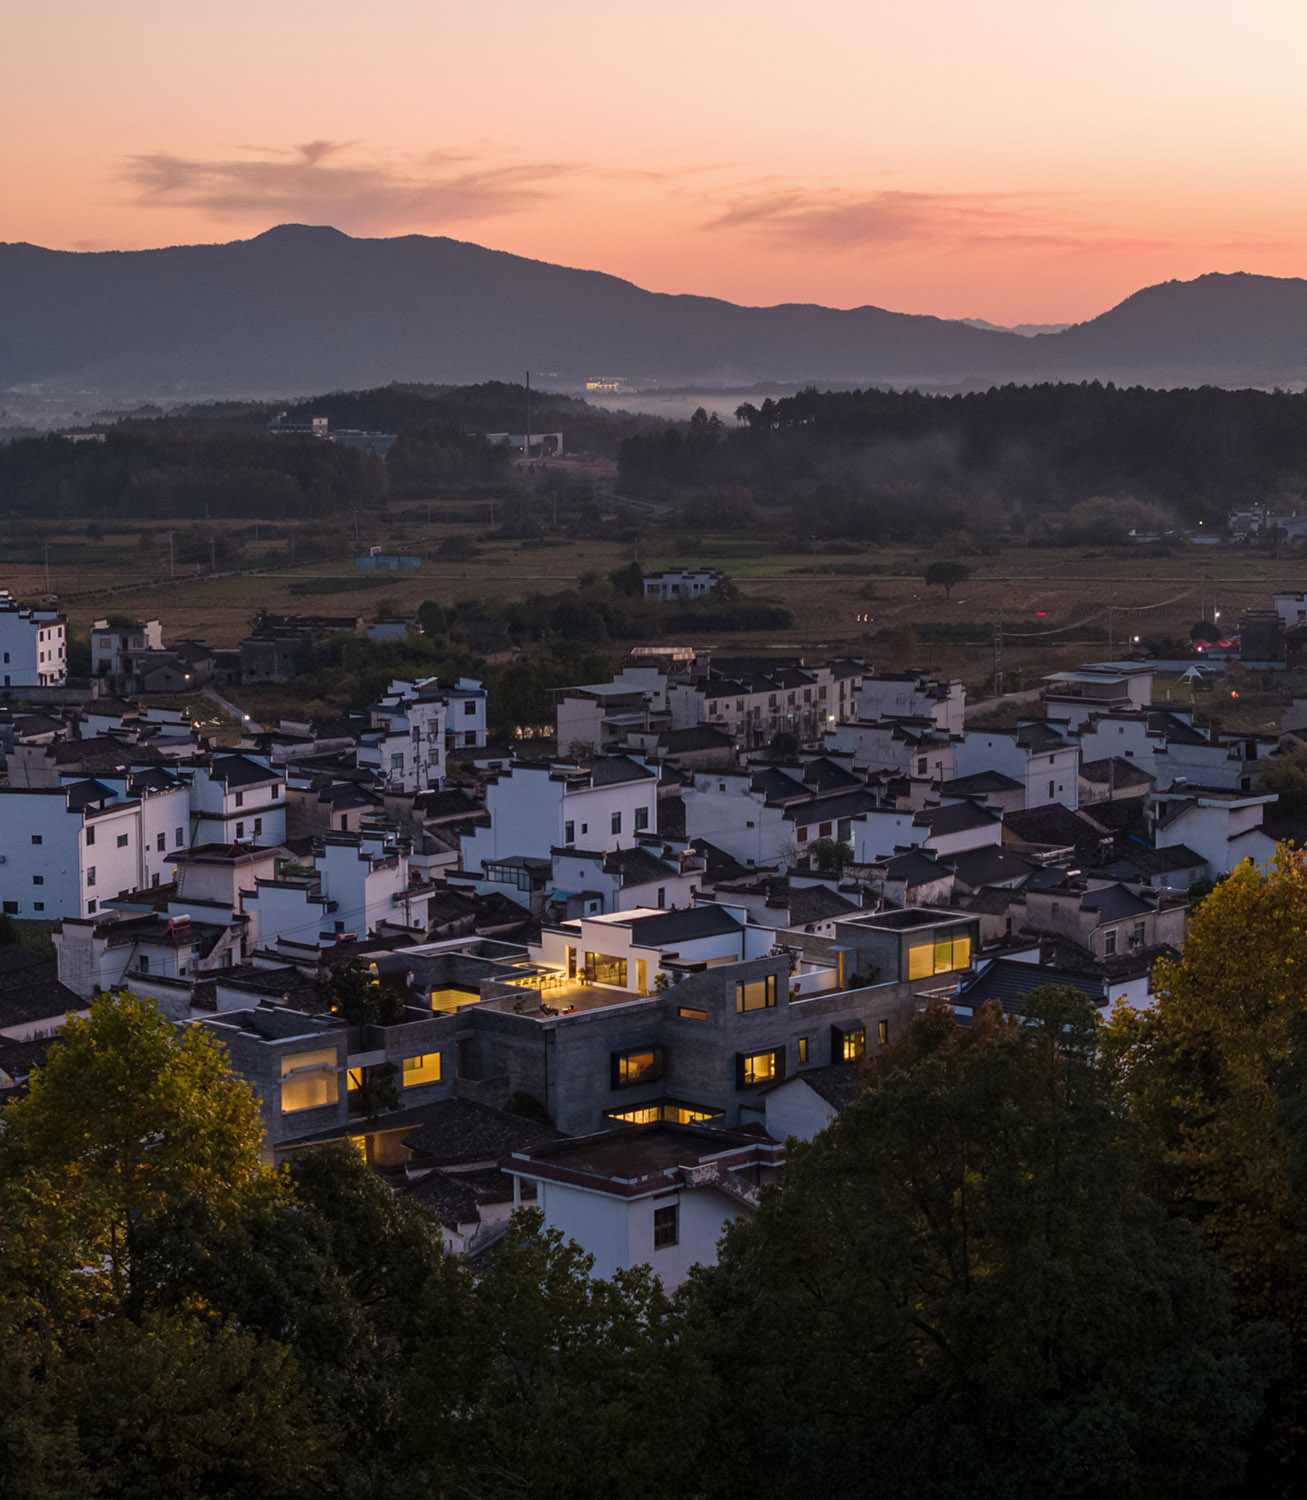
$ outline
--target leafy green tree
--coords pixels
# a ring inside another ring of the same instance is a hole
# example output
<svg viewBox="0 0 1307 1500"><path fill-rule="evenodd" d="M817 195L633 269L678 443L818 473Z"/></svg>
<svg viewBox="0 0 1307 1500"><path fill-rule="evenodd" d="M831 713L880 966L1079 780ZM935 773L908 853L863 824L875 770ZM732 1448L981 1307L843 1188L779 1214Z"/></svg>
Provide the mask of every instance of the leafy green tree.
<svg viewBox="0 0 1307 1500"><path fill-rule="evenodd" d="M303 1389L295 1359L284 1345L267 1342L227 1325L208 1326L185 1314L113 1323L86 1336L78 1357L63 1364L54 1382L53 1402L76 1432L89 1494L131 1496L133 1500L173 1500L177 1497L231 1496L279 1500L319 1493L326 1439L316 1420L316 1404Z"/></svg>
<svg viewBox="0 0 1307 1500"><path fill-rule="evenodd" d="M671 1306L647 1266L619 1272L609 1281L592 1279L593 1258L544 1224L536 1210L515 1214L504 1243L474 1288L460 1352L453 1358L439 1327L421 1344L405 1399L417 1480L455 1473L467 1492L493 1500L529 1495L535 1500L660 1500L667 1495L699 1493L696 1457L713 1432L714 1416L695 1366L680 1352Z"/></svg>
<svg viewBox="0 0 1307 1500"><path fill-rule="evenodd" d="M798 755L800 747L799 737L790 730L778 730L772 736L768 744L768 758L775 762L791 760Z"/></svg>
<svg viewBox="0 0 1307 1500"><path fill-rule="evenodd" d="M832 1498L865 1495L870 1474L879 1491L948 1500L962 1493L987 1499L1213 1496L1240 1476L1240 1441L1258 1410L1259 1386L1233 1340L1225 1278L1188 1225L1170 1218L1143 1190L1129 1130L1095 1055L1094 1013L1075 991L1052 989L1031 993L1024 1023L986 1012L964 1033L946 1010L927 1015L860 1097L811 1143L792 1145L784 1188L765 1194L756 1217L729 1226L716 1269L696 1271L688 1292L691 1336L716 1378L714 1441L705 1453L701 1490L721 1500L790 1495L798 1473L807 1492Z"/></svg>
<svg viewBox="0 0 1307 1500"><path fill-rule="evenodd" d="M1150 1149L1158 1182L1219 1254L1232 1282L1237 1312L1249 1324L1272 1319L1287 1325L1293 1340L1294 1369L1274 1390L1271 1419L1259 1447L1266 1460L1258 1472L1264 1493L1282 1492L1307 1458L1302 1434L1307 1430L1307 1182L1295 1166L1302 1123L1286 1100L1285 1081L1307 1074L1307 856L1282 845L1269 871L1245 861L1216 886L1192 915L1181 960L1158 963L1153 976L1155 1004L1142 1013L1119 1006L1104 1036L1106 1050L1121 1073L1122 1091Z"/></svg>
<svg viewBox="0 0 1307 1500"><path fill-rule="evenodd" d="M620 595L643 598L644 573L639 563L634 561L624 567L611 571L608 576L613 589Z"/></svg>
<svg viewBox="0 0 1307 1500"><path fill-rule="evenodd" d="M1277 794L1276 813L1295 818L1307 817L1307 746L1299 746L1291 750L1259 761L1258 790Z"/></svg>
<svg viewBox="0 0 1307 1500"><path fill-rule="evenodd" d="M951 588L971 577L971 569L959 562L948 559L941 559L928 564L922 575L925 584L943 587L947 598L951 598Z"/></svg>
<svg viewBox="0 0 1307 1500"><path fill-rule="evenodd" d="M0 1292L29 1299L44 1319L107 1300L109 1307L120 1305L131 1278L133 1237L142 1223L190 1195L202 1195L218 1215L236 1211L247 1193L271 1190L272 1180L261 1160L263 1128L251 1088L230 1073L222 1046L200 1027L178 1027L163 1017L153 1001L127 993L95 999L86 1018L70 1017L23 1097L5 1108L0 1136Z"/></svg>
<svg viewBox="0 0 1307 1500"><path fill-rule="evenodd" d="M831 838L818 838L807 845L807 852L816 863L818 869L823 872L841 872L852 856L852 850L848 844Z"/></svg>
<svg viewBox="0 0 1307 1500"><path fill-rule="evenodd" d="M317 996L351 1026L390 1025L403 1019L405 1008L403 996L396 990L380 983L372 970L358 959L351 959L345 963L335 965L317 981Z"/></svg>

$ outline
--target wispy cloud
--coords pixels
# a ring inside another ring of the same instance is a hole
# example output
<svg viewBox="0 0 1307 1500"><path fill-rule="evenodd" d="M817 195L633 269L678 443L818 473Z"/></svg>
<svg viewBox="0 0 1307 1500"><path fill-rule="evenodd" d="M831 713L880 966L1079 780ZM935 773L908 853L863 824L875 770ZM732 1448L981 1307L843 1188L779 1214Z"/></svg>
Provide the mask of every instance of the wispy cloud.
<svg viewBox="0 0 1307 1500"><path fill-rule="evenodd" d="M860 192L846 189L765 185L758 183L727 199L701 227L715 231L750 231L776 242L830 251L860 248L921 246L945 253L991 248L1034 249L1070 252L1160 248L1160 242L1123 238L1104 227L1076 222L1060 194L1032 192L933 193L895 190Z"/></svg>
<svg viewBox="0 0 1307 1500"><path fill-rule="evenodd" d="M138 204L151 207L200 209L222 217L294 218L329 223L344 229L399 229L500 216L527 210L557 192L560 180L577 169L568 164L552 162L500 162L465 152L433 151L403 163L369 159L355 143L318 139L285 149L251 147L240 157L198 159L162 152L129 157L121 174L136 190Z"/></svg>

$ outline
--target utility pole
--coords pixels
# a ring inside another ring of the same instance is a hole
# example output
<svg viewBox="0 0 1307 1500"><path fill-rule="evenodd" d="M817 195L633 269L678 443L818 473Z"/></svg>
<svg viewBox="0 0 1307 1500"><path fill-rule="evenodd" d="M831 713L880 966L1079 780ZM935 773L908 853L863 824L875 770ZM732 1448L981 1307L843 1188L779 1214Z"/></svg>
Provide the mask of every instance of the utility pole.
<svg viewBox="0 0 1307 1500"><path fill-rule="evenodd" d="M996 697L1001 697L1003 690L1002 682L1003 678L1002 668L1003 646L1003 626L1001 618L994 621L993 637L994 692Z"/></svg>

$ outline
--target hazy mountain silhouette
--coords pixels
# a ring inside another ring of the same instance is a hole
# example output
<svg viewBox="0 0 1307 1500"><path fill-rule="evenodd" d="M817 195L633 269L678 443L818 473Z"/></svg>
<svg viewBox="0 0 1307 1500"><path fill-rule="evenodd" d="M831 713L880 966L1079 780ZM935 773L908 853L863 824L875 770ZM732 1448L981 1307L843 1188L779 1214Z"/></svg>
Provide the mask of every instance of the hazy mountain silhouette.
<svg viewBox="0 0 1307 1500"><path fill-rule="evenodd" d="M0 388L25 385L148 394L279 394L405 381L463 382L533 370L552 386L608 374L632 380L727 382L801 380L984 383L996 380L1108 378L1159 383L1269 383L1307 376L1307 282L1238 274L1151 286L1090 322L1034 337L868 307L845 311L799 303L757 309L710 298L650 293L612 275L552 265L437 236L357 240L331 228L285 225L246 241L129 252L64 252L22 244L0 245Z"/></svg>

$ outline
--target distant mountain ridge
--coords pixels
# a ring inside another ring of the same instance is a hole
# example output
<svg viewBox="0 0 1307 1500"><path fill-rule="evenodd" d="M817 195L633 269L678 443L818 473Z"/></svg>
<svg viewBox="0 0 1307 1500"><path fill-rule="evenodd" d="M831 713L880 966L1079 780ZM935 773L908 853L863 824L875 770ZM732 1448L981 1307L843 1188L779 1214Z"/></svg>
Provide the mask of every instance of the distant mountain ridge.
<svg viewBox="0 0 1307 1500"><path fill-rule="evenodd" d="M867 306L845 311L801 303L748 308L718 299L648 292L613 275L549 264L443 237L354 238L330 228L286 224L245 241L128 252L68 252L20 244L0 244L0 389L32 386L185 396L284 394L409 381L461 383L537 370L554 388L608 373L643 382L861 381L906 384L1101 379L1154 384L1285 384L1307 379L1307 281L1234 273L1148 287L1089 322L1033 336Z"/></svg>

